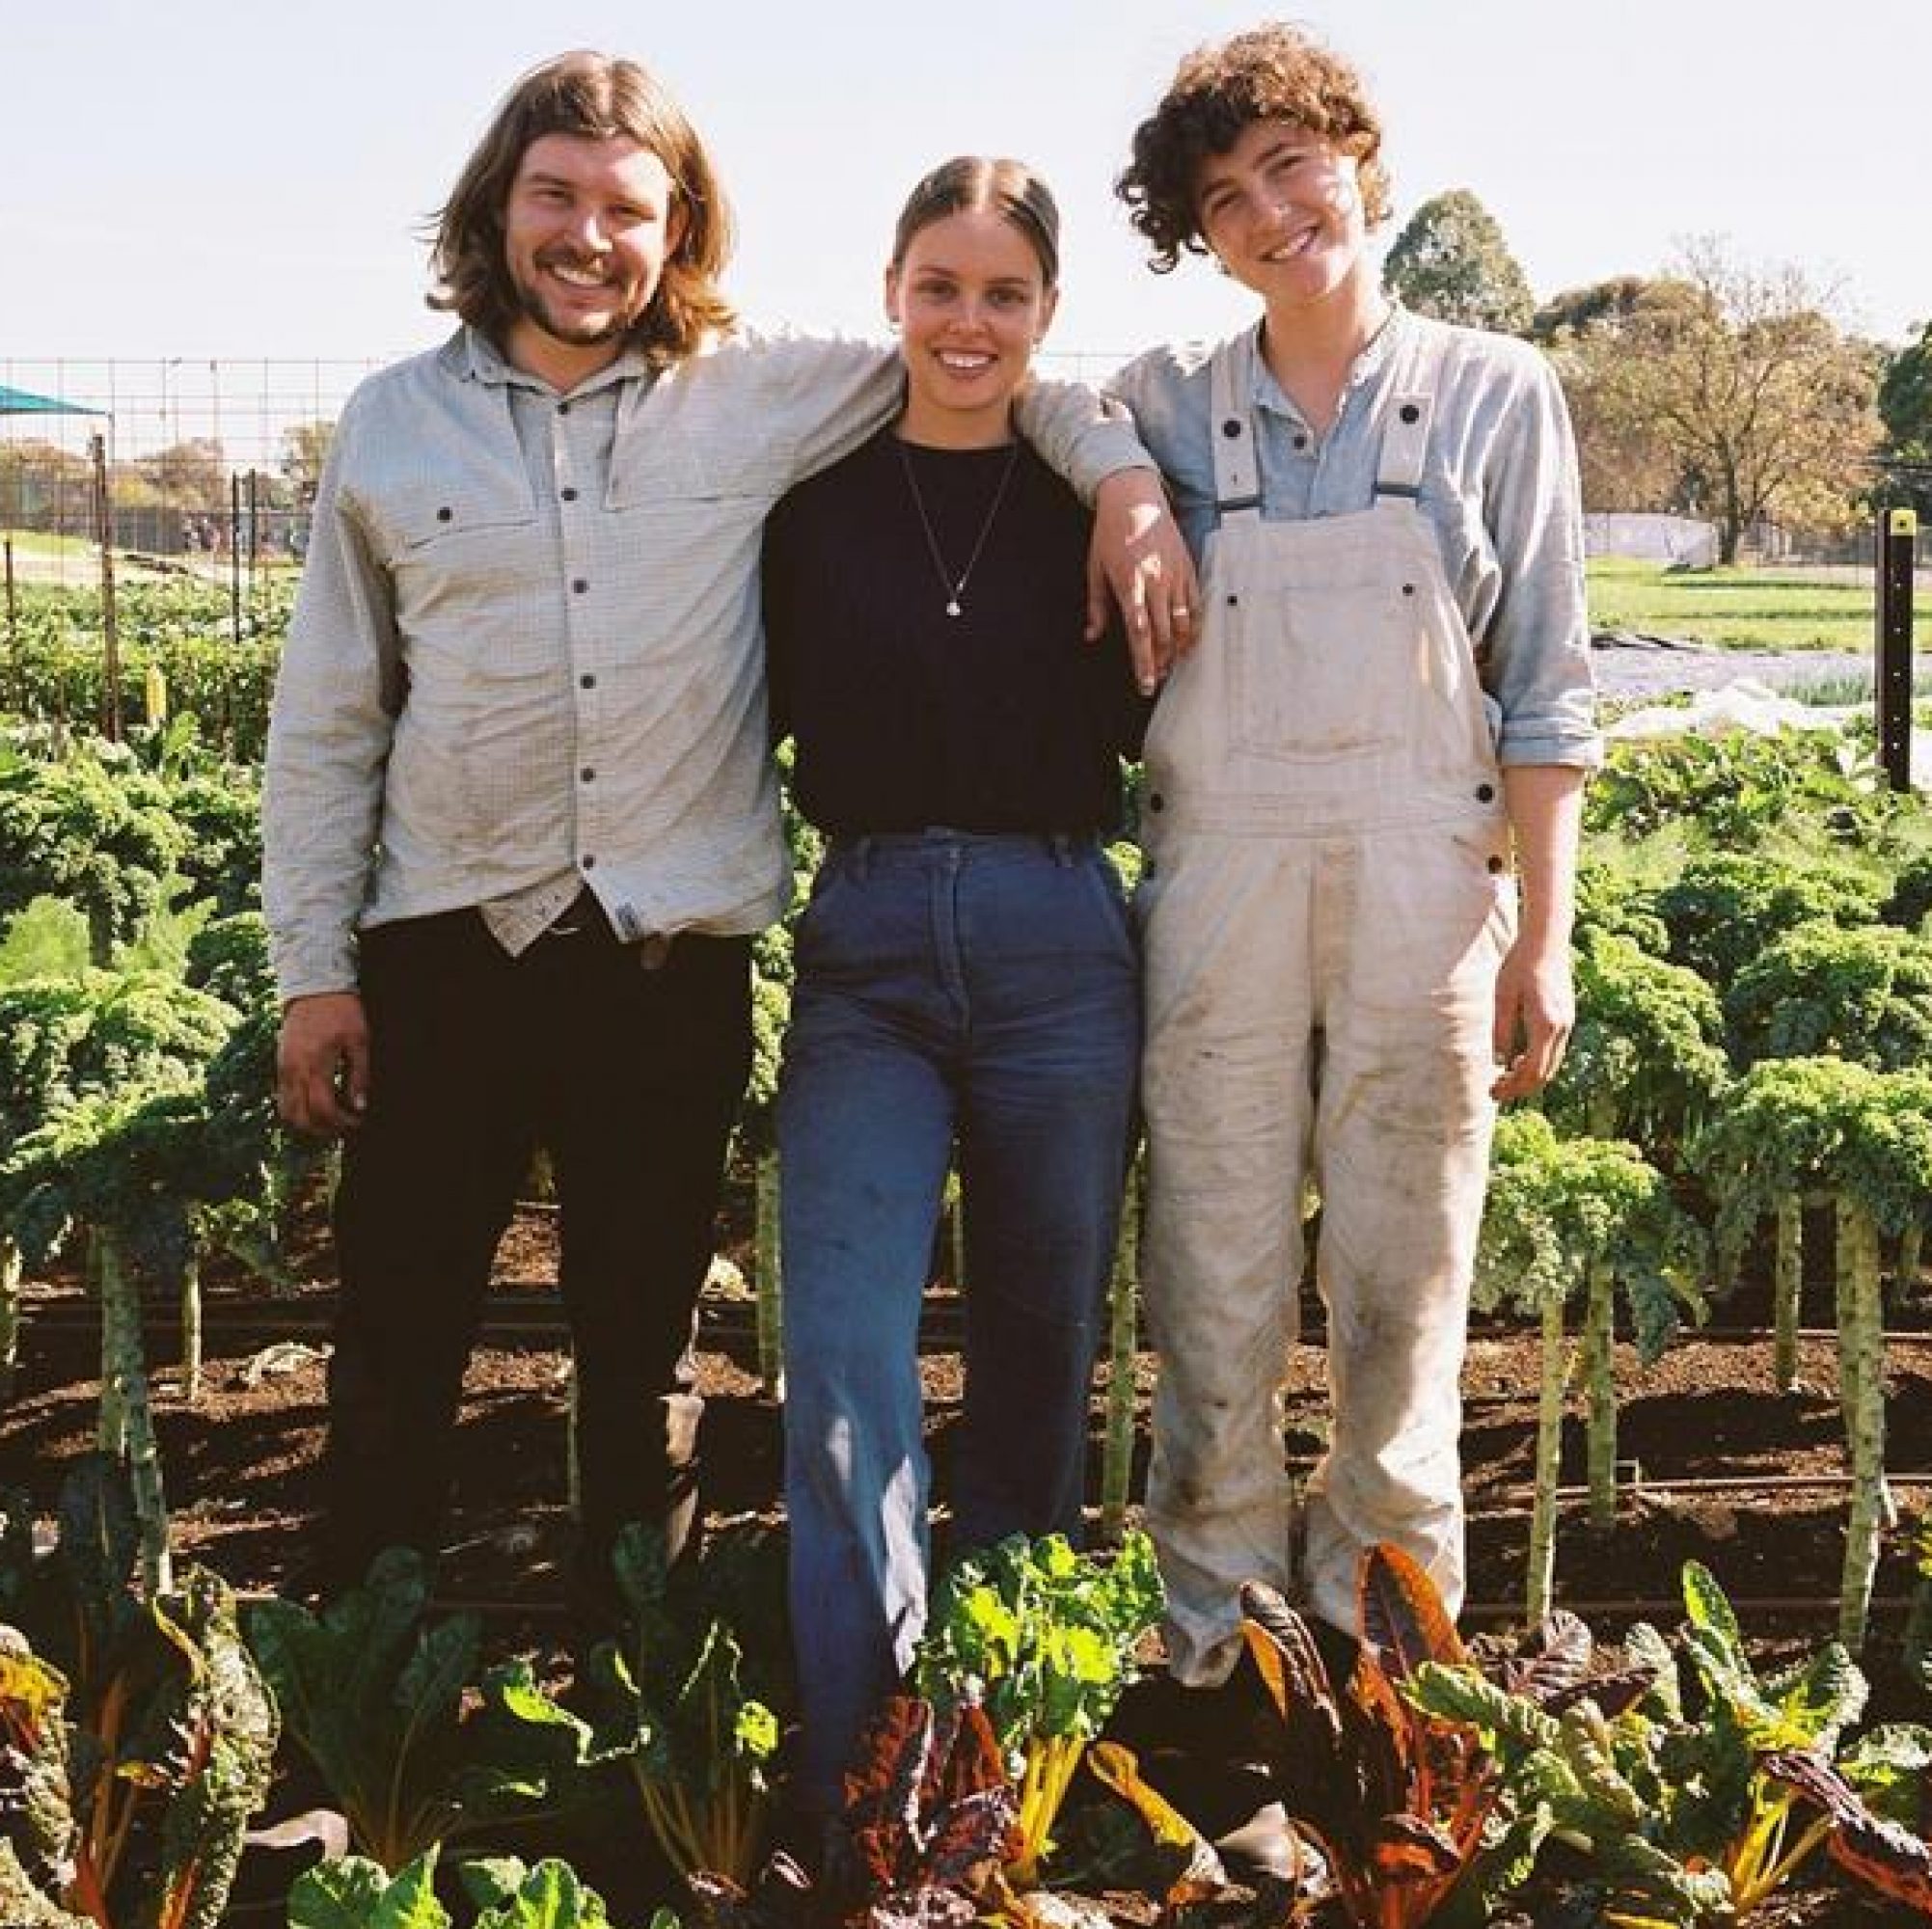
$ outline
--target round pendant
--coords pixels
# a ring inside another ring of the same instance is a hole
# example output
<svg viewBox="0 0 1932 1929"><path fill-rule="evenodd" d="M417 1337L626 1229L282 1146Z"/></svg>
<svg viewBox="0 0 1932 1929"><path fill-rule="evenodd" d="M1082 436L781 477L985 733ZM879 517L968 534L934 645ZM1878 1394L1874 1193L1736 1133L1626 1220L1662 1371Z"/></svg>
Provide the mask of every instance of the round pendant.
<svg viewBox="0 0 1932 1929"><path fill-rule="evenodd" d="M945 612L949 617L956 618L962 614L962 608L958 600L949 600L945 607Z"/></svg>

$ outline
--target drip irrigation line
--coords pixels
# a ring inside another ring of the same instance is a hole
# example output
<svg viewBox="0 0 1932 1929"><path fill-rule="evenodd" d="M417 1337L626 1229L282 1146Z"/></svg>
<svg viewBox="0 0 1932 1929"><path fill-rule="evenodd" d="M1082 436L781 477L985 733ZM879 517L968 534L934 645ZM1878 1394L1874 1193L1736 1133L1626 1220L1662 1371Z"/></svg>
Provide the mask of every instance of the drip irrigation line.
<svg viewBox="0 0 1932 1929"><path fill-rule="evenodd" d="M450 1592L432 1596L427 1611L437 1615L470 1612L488 1621L524 1620L548 1623L567 1619L573 1610L559 1598L522 1600ZM1590 1622L1681 1618L1684 1610L1681 1596L1629 1599L1559 1599L1554 1603ZM1732 1598L1731 1606L1741 1622L1837 1616L1840 1603L1837 1591L1820 1594ZM1519 1601L1465 1602L1457 1619L1464 1623L1521 1623L1524 1605ZM1869 1608L1872 1618L1885 1619L1905 1616L1914 1604L1909 1595L1873 1596ZM272 1589L236 1589L234 1598L244 1605L277 1597Z"/></svg>
<svg viewBox="0 0 1932 1929"><path fill-rule="evenodd" d="M210 1298L204 1311L204 1334L266 1332L296 1339L328 1328L334 1303L311 1294L302 1300L264 1299L247 1305ZM562 1348L568 1338L560 1295L554 1287L493 1293L485 1300L479 1336L486 1339L550 1341ZM755 1302L748 1298L700 1302L700 1337L734 1342L755 1334ZM54 1330L95 1327L98 1314L92 1299L65 1292L55 1299L28 1295L27 1319ZM955 1342L963 1333L963 1308L951 1295L926 1304L919 1323L922 1343ZM1709 1328L1686 1335L1680 1344L1769 1345L1771 1328ZM1887 1329L1880 1338L1887 1348L1932 1346L1932 1329ZM150 1334L168 1337L179 1324L174 1308L156 1303L145 1311L144 1325ZM1488 1327L1471 1332L1471 1345L1535 1337L1533 1327ZM1799 1340L1835 1345L1839 1337L1834 1328L1808 1328L1800 1331ZM1498 1397L1479 1392L1468 1397L1472 1403ZM1306 1331L1300 1344L1320 1349Z"/></svg>
<svg viewBox="0 0 1932 1929"><path fill-rule="evenodd" d="M1812 1489L1844 1489L1855 1485L1855 1478L1846 1472L1795 1475L1676 1477L1667 1476L1619 1480L1617 1496L1638 1498L1650 1494L1750 1493ZM1884 1483L1895 1487L1932 1487L1932 1472L1887 1472L1882 1477ZM1513 1508L1533 1503L1535 1490L1527 1484L1505 1489L1491 1499ZM1554 1497L1562 1504L1588 1500L1591 1490L1585 1485L1559 1486Z"/></svg>

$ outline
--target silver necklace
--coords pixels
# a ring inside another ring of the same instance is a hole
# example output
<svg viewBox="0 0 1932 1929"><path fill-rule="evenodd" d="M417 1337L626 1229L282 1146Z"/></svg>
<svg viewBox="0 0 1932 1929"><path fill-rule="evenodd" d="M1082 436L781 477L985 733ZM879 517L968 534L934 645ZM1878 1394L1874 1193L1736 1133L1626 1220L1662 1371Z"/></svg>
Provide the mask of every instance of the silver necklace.
<svg viewBox="0 0 1932 1929"><path fill-rule="evenodd" d="M1014 472L1020 446L1018 438L1009 445L1007 457L998 483L965 567L955 580L946 564L903 440L894 437L894 445L941 589L945 592L944 613L951 618L961 617L966 587L985 547Z"/></svg>

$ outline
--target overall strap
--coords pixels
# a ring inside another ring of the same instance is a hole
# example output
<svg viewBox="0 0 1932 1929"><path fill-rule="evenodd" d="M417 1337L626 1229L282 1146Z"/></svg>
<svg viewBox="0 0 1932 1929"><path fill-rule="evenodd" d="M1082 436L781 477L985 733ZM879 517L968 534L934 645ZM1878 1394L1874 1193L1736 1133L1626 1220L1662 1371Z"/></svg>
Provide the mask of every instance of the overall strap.
<svg viewBox="0 0 1932 1929"><path fill-rule="evenodd" d="M1409 323L1410 340L1398 351L1400 359L1391 371L1391 388L1374 488L1375 500L1419 498L1433 407L1435 380L1441 357L1442 335L1433 325Z"/></svg>
<svg viewBox="0 0 1932 1929"><path fill-rule="evenodd" d="M1216 346L1211 362L1211 428L1217 508L1222 523L1235 519L1259 520L1261 504L1258 446L1252 405L1254 388L1256 330L1251 329Z"/></svg>

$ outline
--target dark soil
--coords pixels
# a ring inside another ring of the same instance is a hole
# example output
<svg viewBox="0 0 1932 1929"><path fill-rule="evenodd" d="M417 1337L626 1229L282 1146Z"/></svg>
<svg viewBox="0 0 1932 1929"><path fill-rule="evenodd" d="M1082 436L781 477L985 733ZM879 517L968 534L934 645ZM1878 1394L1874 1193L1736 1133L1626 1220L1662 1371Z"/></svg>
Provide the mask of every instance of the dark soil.
<svg viewBox="0 0 1932 1929"><path fill-rule="evenodd" d="M1669 1626L1679 1617L1678 1571L1693 1557L1713 1569L1767 1660L1809 1651L1833 1633L1846 1493L1831 1340L1807 1338L1795 1392L1775 1389L1762 1304L1743 1297L1718 1307L1726 1331L1684 1341L1649 1369L1619 1349L1619 1453L1628 1478L1611 1526L1590 1526L1580 1493L1565 1500L1556 1591L1607 1640L1639 1615ZM177 1338L159 1310L150 1329L158 1426L179 1555L208 1563L244 1593L277 1589L303 1562L323 1421L322 1352L329 1297L323 1253L306 1256L314 1282L286 1300L233 1279L211 1286L201 1397L190 1403L168 1367ZM531 1211L505 1241L491 1319L469 1373L459 1438L458 1482L441 1585L449 1597L488 1603L499 1645L555 1653L562 1638L560 1572L569 1543L564 1500L565 1356L558 1345L551 1223ZM1468 1625L1505 1630L1520 1625L1536 1414L1537 1342L1530 1331L1485 1326L1473 1337L1464 1379L1471 1567ZM0 1423L0 1483L25 1487L37 1508L49 1508L67 1466L94 1442L97 1341L76 1288L58 1281L32 1290L17 1392ZM748 1303L708 1293L700 1332L704 1490L710 1517L776 1516L780 1456L778 1410L757 1382ZM1903 1534L1932 1500L1932 1333L1900 1332L1888 1348L1889 1464L1902 1526L1888 1537L1864 1665L1874 1683L1873 1719L1928 1719L1932 1706L1898 1666L1898 1631L1914 1579ZM1922 1919L1878 1906L1822 1874L1752 1919L1759 1924L1879 1924ZM952 1308L937 1291L924 1368L937 1493L943 1503L947 1446L958 1414L959 1362L943 1348ZM1320 1345L1297 1345L1290 1359L1288 1457L1304 1467L1320 1449L1324 1407ZM1153 1362L1136 1362L1141 1491ZM1583 1481L1580 1401L1574 1399L1563 1479ZM1098 1489L1103 1372L1095 1391L1092 1491ZM294 1777L277 1814L321 1799ZM623 1873L585 1869L621 1890ZM1807 1318L1829 1322L1824 1295Z"/></svg>

